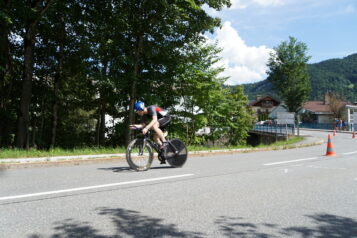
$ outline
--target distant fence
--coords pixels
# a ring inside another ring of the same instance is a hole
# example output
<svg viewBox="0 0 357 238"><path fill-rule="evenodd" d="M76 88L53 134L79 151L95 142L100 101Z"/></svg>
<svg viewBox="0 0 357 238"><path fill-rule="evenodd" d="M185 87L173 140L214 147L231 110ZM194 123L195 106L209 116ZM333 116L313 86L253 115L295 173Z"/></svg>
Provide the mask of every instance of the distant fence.
<svg viewBox="0 0 357 238"><path fill-rule="evenodd" d="M321 129L330 130L334 130L334 124L328 123L302 123L298 126L301 128L312 129Z"/></svg>
<svg viewBox="0 0 357 238"><path fill-rule="evenodd" d="M301 123L300 126L300 128L311 129L320 129L329 130L333 130L335 129L335 125L330 123ZM356 126L353 126L353 124L349 124L342 128L342 130L347 131L353 131L351 130L356 129Z"/></svg>
<svg viewBox="0 0 357 238"><path fill-rule="evenodd" d="M274 125L255 125L251 131L263 133L268 133L273 134L284 135L288 134L289 135L294 135L295 133L296 127L295 129L294 125L280 125L276 124Z"/></svg>

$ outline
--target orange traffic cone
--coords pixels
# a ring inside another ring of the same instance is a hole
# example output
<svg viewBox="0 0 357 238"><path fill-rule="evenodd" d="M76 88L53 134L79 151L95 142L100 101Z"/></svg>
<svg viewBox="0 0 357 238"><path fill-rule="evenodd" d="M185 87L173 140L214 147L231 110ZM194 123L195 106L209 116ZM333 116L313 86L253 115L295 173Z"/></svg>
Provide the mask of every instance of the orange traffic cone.
<svg viewBox="0 0 357 238"><path fill-rule="evenodd" d="M355 131L353 131L352 136L352 138L355 138Z"/></svg>
<svg viewBox="0 0 357 238"><path fill-rule="evenodd" d="M327 149L326 156L332 156L336 155L333 151L333 146L331 142L331 137L329 133L328 136L328 140Z"/></svg>
<svg viewBox="0 0 357 238"><path fill-rule="evenodd" d="M333 135L334 136L336 136L336 130L334 130Z"/></svg>

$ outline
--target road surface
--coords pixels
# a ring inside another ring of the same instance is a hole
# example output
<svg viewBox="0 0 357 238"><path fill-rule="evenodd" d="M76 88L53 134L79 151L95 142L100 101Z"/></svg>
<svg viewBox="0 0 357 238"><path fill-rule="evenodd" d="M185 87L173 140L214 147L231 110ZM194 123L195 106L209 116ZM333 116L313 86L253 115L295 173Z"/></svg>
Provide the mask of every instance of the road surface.
<svg viewBox="0 0 357 238"><path fill-rule="evenodd" d="M146 172L134 172L129 170L126 162L42 168L12 169L0 171L0 237L32 237L90 237L94 238L119 237L267 237L357 237L357 139L352 139L350 134L339 133L331 139L337 156L325 157L327 144L310 147L287 150L210 156L190 158L185 166L178 170L155 162L152 169ZM327 139L327 132L302 132Z"/></svg>

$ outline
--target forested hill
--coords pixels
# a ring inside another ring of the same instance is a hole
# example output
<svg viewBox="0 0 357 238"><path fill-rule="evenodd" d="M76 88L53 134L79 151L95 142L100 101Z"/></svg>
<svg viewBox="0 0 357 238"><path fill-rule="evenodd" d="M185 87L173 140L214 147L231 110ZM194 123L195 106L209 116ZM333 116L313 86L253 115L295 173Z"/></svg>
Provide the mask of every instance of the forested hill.
<svg viewBox="0 0 357 238"><path fill-rule="evenodd" d="M353 102L357 102L357 53L341 59L332 59L308 65L308 70L310 77L312 87L312 91L310 96L310 100L320 100L326 91L331 91L339 94L344 97L345 100ZM248 96L250 100L255 99L256 95L260 95L269 94L273 96L277 96L272 87L272 85L266 80L255 83L244 85L245 92Z"/></svg>

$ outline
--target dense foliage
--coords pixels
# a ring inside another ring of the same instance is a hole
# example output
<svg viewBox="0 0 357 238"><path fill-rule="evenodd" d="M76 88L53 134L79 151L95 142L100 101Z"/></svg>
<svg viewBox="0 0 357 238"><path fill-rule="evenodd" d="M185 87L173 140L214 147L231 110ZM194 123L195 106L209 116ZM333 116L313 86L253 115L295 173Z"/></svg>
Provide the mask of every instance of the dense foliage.
<svg viewBox="0 0 357 238"><path fill-rule="evenodd" d="M224 78L217 76L224 69L213 67L219 51L216 46L207 44L204 33L220 26L220 19L207 15L203 9L204 5L217 10L230 5L230 0L159 0L155 1L137 0L28 0L0 0L0 147L15 146L21 148L38 147L38 148L86 146L93 145L123 145L131 138L127 126L136 120L132 104L138 99L144 100L147 105L156 104L169 109L175 118L172 128L172 134L179 136L187 142L192 144L202 142L209 138L213 140L223 135L230 136L229 144L243 143L250 125L251 118L247 108L247 99L240 88L232 92L223 87ZM203 126L211 127L211 134L204 137L197 137L195 132Z"/></svg>
<svg viewBox="0 0 357 238"><path fill-rule="evenodd" d="M313 64L308 64L308 72L311 83L311 88L312 88L309 99L312 100L323 100L323 96L327 91L343 96L342 100L353 102L357 102L357 54L353 54L341 59L332 59ZM245 92L252 101L257 95L271 94L270 95L276 96L271 84L267 79L256 83L244 85Z"/></svg>

